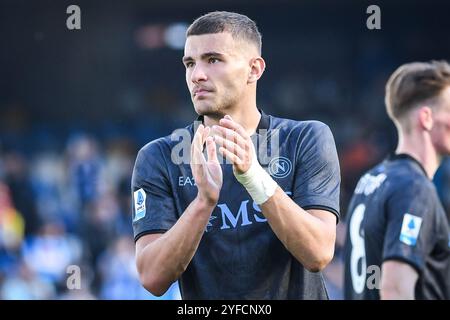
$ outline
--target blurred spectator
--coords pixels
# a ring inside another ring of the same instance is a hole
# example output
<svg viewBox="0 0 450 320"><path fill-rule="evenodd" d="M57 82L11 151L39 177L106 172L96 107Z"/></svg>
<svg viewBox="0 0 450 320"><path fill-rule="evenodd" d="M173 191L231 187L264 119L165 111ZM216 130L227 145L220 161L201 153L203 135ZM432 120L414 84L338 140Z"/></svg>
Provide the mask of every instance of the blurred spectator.
<svg viewBox="0 0 450 320"><path fill-rule="evenodd" d="M362 173L378 161L382 153L378 145L371 140L361 136L354 137L340 153L340 161L342 181L341 184L341 222L345 216L345 210L350 200L354 188Z"/></svg>
<svg viewBox="0 0 450 320"><path fill-rule="evenodd" d="M37 213L36 208L35 194L30 179L30 175L28 169L28 163L24 155L16 151L9 151L4 154L3 161L3 167L4 181L9 187L13 205L19 211L25 220L25 236L32 235L39 229L41 222Z"/></svg>
<svg viewBox="0 0 450 320"><path fill-rule="evenodd" d="M99 267L102 277L102 286L100 292L100 298L105 299L180 299L178 285L174 284L162 297L155 297L145 290L136 279L138 276L135 263L134 248L134 241L127 236L123 236L114 241L101 257L99 261Z"/></svg>
<svg viewBox="0 0 450 320"><path fill-rule="evenodd" d="M70 140L68 146L68 155L70 170L75 188L78 199L82 208L84 208L96 199L99 190L98 188L100 168L100 160L98 147L94 138L84 135L77 135Z"/></svg>
<svg viewBox="0 0 450 320"><path fill-rule="evenodd" d="M24 220L21 215L13 206L10 195L9 188L0 182L0 250L4 249L5 250L14 252L19 249L23 239L24 235Z"/></svg>
<svg viewBox="0 0 450 320"><path fill-rule="evenodd" d="M56 290L54 284L45 280L40 277L22 261L19 264L10 269L6 279L0 287L0 299L9 300L31 300L56 299Z"/></svg>
<svg viewBox="0 0 450 320"><path fill-rule="evenodd" d="M66 276L66 270L69 265L77 263L81 257L82 249L79 239L66 233L63 225L58 222L48 222L42 226L38 234L26 239L22 251L26 265L42 279L48 282L56 284L61 282L65 282Z"/></svg>

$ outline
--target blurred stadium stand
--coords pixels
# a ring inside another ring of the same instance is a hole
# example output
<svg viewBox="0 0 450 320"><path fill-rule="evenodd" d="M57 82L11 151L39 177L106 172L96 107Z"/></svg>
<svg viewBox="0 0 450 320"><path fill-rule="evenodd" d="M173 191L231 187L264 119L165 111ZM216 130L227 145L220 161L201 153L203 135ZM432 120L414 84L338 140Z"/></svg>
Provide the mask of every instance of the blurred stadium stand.
<svg viewBox="0 0 450 320"><path fill-rule="evenodd" d="M400 64L415 60L450 59L450 42L446 41L450 30L448 15L450 3L442 1L392 1L380 4L382 12L382 30L371 31L366 28L366 9L369 4L363 1L249 1L244 5L239 1L195 1L77 1L82 13L81 30L71 31L66 28L66 7L72 3L65 1L19 1L3 0L0 7L0 299L156 299L139 285L134 260L130 205L130 176L137 150L150 140L171 133L174 128L185 126L195 118L184 78L184 68L181 62L184 27L199 15L214 10L227 10L241 12L256 20L263 35L263 55L268 66L258 88L258 105L268 113L295 119L318 119L330 125L337 143L342 169L342 216L359 175L395 148L396 131L384 112L384 85L390 73ZM325 271L331 298L341 299L342 274L340 250L345 226L344 222L340 226L335 260ZM450 215L450 159L436 174L436 185ZM67 265L81 266L82 290L67 290ZM162 299L180 299L176 283Z"/></svg>

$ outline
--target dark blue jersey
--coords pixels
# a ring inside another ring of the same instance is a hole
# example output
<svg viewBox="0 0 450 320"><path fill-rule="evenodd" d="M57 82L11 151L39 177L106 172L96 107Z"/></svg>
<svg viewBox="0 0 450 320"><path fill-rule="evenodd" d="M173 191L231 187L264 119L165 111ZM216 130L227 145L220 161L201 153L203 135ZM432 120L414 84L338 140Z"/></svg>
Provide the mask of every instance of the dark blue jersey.
<svg viewBox="0 0 450 320"><path fill-rule="evenodd" d="M379 299L381 268L383 262L389 260L397 260L411 265L420 274L415 289L415 298L420 299L449 299L450 269L449 228L445 214L434 186L428 178L421 164L406 154L392 156L364 175L357 184L346 218L348 224L345 251L345 299Z"/></svg>
<svg viewBox="0 0 450 320"><path fill-rule="evenodd" d="M223 163L221 167L223 171L223 184L218 203L212 214L194 257L179 280L183 299L324 299L328 297L321 274L308 272L288 251L274 233L263 215L246 190L234 177L231 164ZM263 113L258 128L252 139L259 148L258 159L262 165L285 192L303 209L323 209L339 217L339 199L340 177L339 165L333 137L329 127L318 121L297 121L273 117ZM151 233L163 233L172 227L180 216L198 194L189 163L180 163L174 155L190 153L189 148L184 150L179 138L187 135L181 131L151 142L142 148L138 154L132 178L133 206L133 224L135 240L143 235ZM194 123L185 129L192 138L194 133ZM278 141L278 146L272 144L274 139Z"/></svg>

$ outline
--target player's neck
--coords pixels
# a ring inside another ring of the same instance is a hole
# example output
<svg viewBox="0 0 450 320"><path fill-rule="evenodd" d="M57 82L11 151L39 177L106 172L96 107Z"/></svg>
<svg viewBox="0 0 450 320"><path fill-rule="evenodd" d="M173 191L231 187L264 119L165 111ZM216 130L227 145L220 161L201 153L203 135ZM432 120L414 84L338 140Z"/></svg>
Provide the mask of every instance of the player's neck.
<svg viewBox="0 0 450 320"><path fill-rule="evenodd" d="M431 141L430 137L426 134L415 133L405 134L399 133L399 143L396 150L396 154L407 154L411 156L421 163L426 172L428 177L432 179L442 160L440 156L436 151Z"/></svg>
<svg viewBox="0 0 450 320"><path fill-rule="evenodd" d="M227 114L231 116L233 120L240 124L246 130L249 135L255 133L261 118L261 115L255 104L253 107L247 107L249 106L235 108L227 111L217 119L209 116L204 116L204 122L206 126L218 125L220 119Z"/></svg>

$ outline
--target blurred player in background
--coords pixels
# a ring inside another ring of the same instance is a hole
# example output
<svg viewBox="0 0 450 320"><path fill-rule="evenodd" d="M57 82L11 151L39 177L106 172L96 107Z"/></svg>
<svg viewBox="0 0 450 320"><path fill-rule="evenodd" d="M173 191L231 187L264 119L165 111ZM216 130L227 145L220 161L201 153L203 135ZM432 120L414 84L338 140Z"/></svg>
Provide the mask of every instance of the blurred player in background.
<svg viewBox="0 0 450 320"><path fill-rule="evenodd" d="M186 80L200 124L196 130L192 124L188 128L191 159L188 163L176 164L173 160L173 149L179 143L168 136L151 142L142 148L137 157L132 180L134 229L137 265L142 283L152 294L161 295L179 278L183 299L327 299L328 295L320 272L333 258L336 228L339 212L340 171L334 139L329 127L317 121L296 121L269 116L256 106L256 85L265 68L265 63L261 56L261 36L254 22L244 15L227 12L213 12L197 19L188 29L183 62L186 68ZM261 150L266 143L254 146L254 138L278 139L279 145L271 153L278 154L262 165ZM219 159L226 159L229 164L220 164Z"/></svg>
<svg viewBox="0 0 450 320"><path fill-rule="evenodd" d="M450 66L445 62L433 62L427 63L411 63L403 65L394 72L387 83L385 101L388 113L397 128L399 140L395 153L367 173L359 180L349 207L348 216L348 229L345 248L345 299L450 299L450 272L449 225L435 188L431 181L443 157L450 154Z"/></svg>

